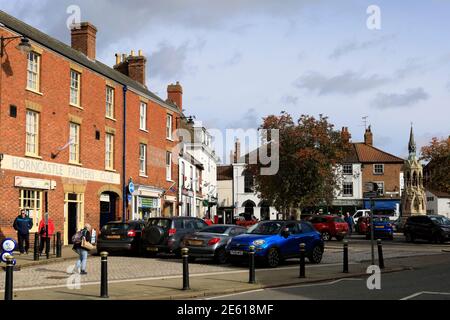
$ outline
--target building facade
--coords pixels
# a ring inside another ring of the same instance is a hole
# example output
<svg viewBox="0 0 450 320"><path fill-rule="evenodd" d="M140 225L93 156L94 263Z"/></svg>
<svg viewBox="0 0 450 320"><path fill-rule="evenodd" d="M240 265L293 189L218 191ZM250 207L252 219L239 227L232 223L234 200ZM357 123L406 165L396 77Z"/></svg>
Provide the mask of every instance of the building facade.
<svg viewBox="0 0 450 320"><path fill-rule="evenodd" d="M118 56L116 66L111 68L96 60L96 29L92 24L83 23L72 30L72 44L68 46L0 11L0 36L14 38L7 41L2 49L0 77L0 189L0 237L15 236L12 224L20 209L26 209L34 223L32 232L36 231L44 212L48 212L55 223L56 231L62 232L65 245L69 243L73 234L87 223L98 229L107 222L118 219L142 218L157 215L177 215L177 190L178 154L173 152L177 142L173 135L174 121L182 113L181 93L168 90L167 100L161 99L148 90L145 84L146 60L142 53ZM16 48L25 36L30 46L25 53ZM132 180L136 187L128 202L127 189L128 182Z"/></svg>

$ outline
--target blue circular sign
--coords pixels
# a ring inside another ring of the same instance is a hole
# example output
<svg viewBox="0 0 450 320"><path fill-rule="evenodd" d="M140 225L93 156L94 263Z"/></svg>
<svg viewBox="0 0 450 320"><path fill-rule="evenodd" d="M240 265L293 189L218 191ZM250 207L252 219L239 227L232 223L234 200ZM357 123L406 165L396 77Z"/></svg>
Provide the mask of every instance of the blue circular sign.
<svg viewBox="0 0 450 320"><path fill-rule="evenodd" d="M131 194L134 193L135 189L134 183L130 181L128 187L129 191Z"/></svg>
<svg viewBox="0 0 450 320"><path fill-rule="evenodd" d="M11 255L12 254L8 252L4 252L0 255L2 256L0 257L2 262L6 263L7 262L6 257ZM16 259L13 259L13 265L16 265Z"/></svg>
<svg viewBox="0 0 450 320"><path fill-rule="evenodd" d="M2 251L5 252L12 253L15 249L17 245L15 240L11 238L7 238L2 242L1 247Z"/></svg>

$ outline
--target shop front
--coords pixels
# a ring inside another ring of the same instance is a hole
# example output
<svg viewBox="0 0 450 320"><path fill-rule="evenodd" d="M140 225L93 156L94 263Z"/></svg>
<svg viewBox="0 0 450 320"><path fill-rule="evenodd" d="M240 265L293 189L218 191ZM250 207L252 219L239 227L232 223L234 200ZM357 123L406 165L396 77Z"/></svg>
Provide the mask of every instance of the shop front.
<svg viewBox="0 0 450 320"><path fill-rule="evenodd" d="M164 190L146 186L136 186L135 192L133 193L132 210L132 216L133 220L147 220L147 219L161 216L161 206L162 204L161 197Z"/></svg>

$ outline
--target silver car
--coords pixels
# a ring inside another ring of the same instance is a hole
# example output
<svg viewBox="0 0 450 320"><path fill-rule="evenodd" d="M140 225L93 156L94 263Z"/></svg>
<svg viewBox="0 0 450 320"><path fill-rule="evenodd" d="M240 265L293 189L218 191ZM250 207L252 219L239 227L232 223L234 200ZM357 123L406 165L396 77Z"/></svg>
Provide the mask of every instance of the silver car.
<svg viewBox="0 0 450 320"><path fill-rule="evenodd" d="M234 225L212 225L201 230L184 238L184 246L189 249L189 257L190 261L194 261L197 258L205 258L214 259L215 262L219 264L223 264L227 262L227 257L225 248L229 239L247 232L246 228Z"/></svg>

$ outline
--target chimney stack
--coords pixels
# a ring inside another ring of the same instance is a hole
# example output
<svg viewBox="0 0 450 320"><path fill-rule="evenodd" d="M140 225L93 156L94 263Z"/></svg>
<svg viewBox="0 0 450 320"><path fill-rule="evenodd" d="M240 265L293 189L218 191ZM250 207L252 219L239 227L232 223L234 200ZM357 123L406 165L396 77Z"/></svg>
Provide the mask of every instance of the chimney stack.
<svg viewBox="0 0 450 320"><path fill-rule="evenodd" d="M344 127L342 128L341 137L343 142L345 143L349 143L351 138L351 135L348 130L348 127Z"/></svg>
<svg viewBox="0 0 450 320"><path fill-rule="evenodd" d="M126 54L116 54L116 64L114 67L114 69L129 77L133 80L139 83L146 87L146 65L147 59L143 55L141 50L139 50L139 53L136 57L134 49L132 50L130 55L127 58Z"/></svg>
<svg viewBox="0 0 450 320"><path fill-rule="evenodd" d="M71 30L71 44L72 48L86 55L89 59L96 60L96 40L97 28L89 22L83 22L77 27L73 27Z"/></svg>
<svg viewBox="0 0 450 320"><path fill-rule="evenodd" d="M241 156L241 144L239 139L236 139L235 146L235 163L238 163Z"/></svg>
<svg viewBox="0 0 450 320"><path fill-rule="evenodd" d="M182 87L178 81L177 82L174 86L174 84L169 85L167 89L168 96L168 100L173 103L176 104L180 111L183 111L182 106L182 99L183 91Z"/></svg>
<svg viewBox="0 0 450 320"><path fill-rule="evenodd" d="M371 126L369 126L368 129L366 129L364 137L364 142L366 145L373 146L373 135L371 130Z"/></svg>

